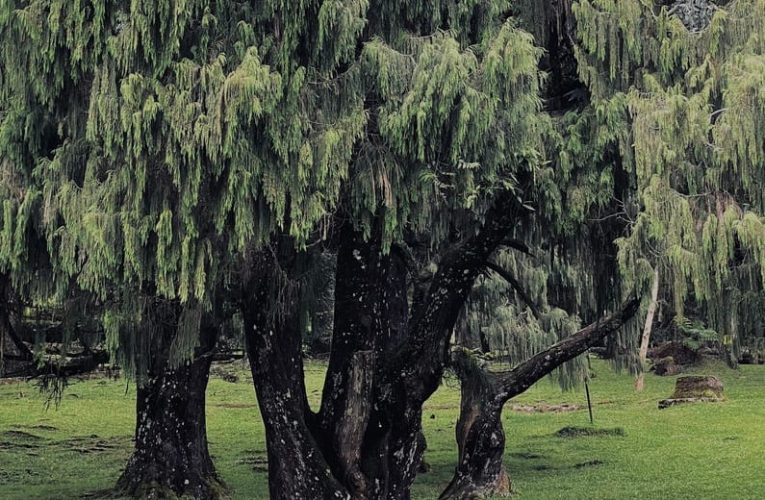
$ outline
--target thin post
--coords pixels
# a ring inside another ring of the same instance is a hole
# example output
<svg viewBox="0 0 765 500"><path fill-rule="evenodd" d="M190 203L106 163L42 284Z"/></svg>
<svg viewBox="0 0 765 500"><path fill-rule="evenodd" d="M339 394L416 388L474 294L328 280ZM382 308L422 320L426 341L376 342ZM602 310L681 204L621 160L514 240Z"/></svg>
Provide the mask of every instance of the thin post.
<svg viewBox="0 0 765 500"><path fill-rule="evenodd" d="M591 425L594 425L594 421L593 414L592 405L589 387L589 382L591 367L591 361L589 355L589 351L587 351L586 358L587 356L588 372L584 382L585 386L588 408L589 413L589 417Z"/></svg>

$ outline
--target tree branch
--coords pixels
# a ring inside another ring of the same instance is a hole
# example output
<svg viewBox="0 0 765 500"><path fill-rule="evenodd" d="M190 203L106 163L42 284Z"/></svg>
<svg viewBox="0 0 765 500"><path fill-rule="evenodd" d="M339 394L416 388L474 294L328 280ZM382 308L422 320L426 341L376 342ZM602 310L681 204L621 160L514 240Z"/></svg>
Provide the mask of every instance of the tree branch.
<svg viewBox="0 0 765 500"><path fill-rule="evenodd" d="M528 294L523 288L519 281L506 270L500 266L490 261L486 261L486 267L493 271L505 280L516 292L531 310L535 318L539 319L540 313L538 308Z"/></svg>
<svg viewBox="0 0 765 500"><path fill-rule="evenodd" d="M426 294L412 310L412 319L409 324L409 338L396 355L391 357L386 364L387 383L402 382L416 387L409 387L407 391L412 398L412 402L422 402L436 389L448 357L448 337L452 332L460 311L479 274L485 270L485 263L507 237L509 233L529 211L520 200L518 193L509 190L499 194L484 217L485 221L478 232L450 248L441 258Z"/></svg>
<svg viewBox="0 0 765 500"><path fill-rule="evenodd" d="M636 314L641 300L634 296L623 304L617 312L584 328L517 366L508 372L496 373L502 386L497 397L502 403L523 392L536 382L553 371L557 367L583 353L599 341L620 328Z"/></svg>
<svg viewBox="0 0 765 500"><path fill-rule="evenodd" d="M502 245L507 247L518 251L524 254L532 257L534 256L529 246L523 241L512 238L507 238L503 240Z"/></svg>

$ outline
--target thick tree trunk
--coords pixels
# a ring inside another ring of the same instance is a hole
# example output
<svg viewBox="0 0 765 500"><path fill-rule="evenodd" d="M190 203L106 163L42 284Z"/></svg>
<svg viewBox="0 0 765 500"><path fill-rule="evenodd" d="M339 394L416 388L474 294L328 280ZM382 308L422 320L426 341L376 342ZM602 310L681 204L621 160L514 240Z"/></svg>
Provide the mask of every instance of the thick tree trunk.
<svg viewBox="0 0 765 500"><path fill-rule="evenodd" d="M137 414L135 434L135 449L117 485L119 494L140 498L158 498L189 497L199 499L211 499L223 497L224 488L216 474L207 443L205 412L205 396L213 350L218 334L217 328L203 327L197 357L191 363L175 368L170 368L167 363L169 349L176 327L164 325L160 334L162 346L156 351L161 354L154 358L149 380L137 390Z"/></svg>
<svg viewBox="0 0 765 500"><path fill-rule="evenodd" d="M508 496L511 490L510 479L503 465L505 437L501 419L502 405L495 402L498 390L495 378L483 368L484 361L473 357L470 353L480 348L483 353L490 352L490 347L480 335L470 329L463 318L456 332L458 347L452 351L452 367L460 380L461 398L460 414L456 427L456 441L458 445L458 465L452 480L439 499L461 499L482 498L488 496Z"/></svg>
<svg viewBox="0 0 765 500"><path fill-rule="evenodd" d="M654 273L654 277L652 285L651 296L651 301L648 307L645 323L643 331L639 353L639 357L641 364L641 371L636 380L635 386L636 391L640 392L644 390L645 380L645 373L647 356L655 314L657 309L659 288L659 269L657 267Z"/></svg>
<svg viewBox="0 0 765 500"><path fill-rule="evenodd" d="M366 389L366 394L355 394L350 390L337 390L346 387L351 379L360 377L371 380L374 376L376 360L380 351L386 344L384 337L388 333L384 326L383 312L386 308L387 298L383 285L390 259L384 255L381 245L381 232L377 229L367 242L363 236L348 223L341 229L340 245L338 250L335 289L335 307L334 328L328 369L323 392L321 412L322 427L338 439L344 431L336 426L347 409L349 400L361 397L371 401L371 384L363 384L355 389ZM363 359L359 357L358 353L364 353Z"/></svg>
<svg viewBox="0 0 765 500"><path fill-rule="evenodd" d="M337 266L335 334L319 418L310 413L303 384L300 335L290 326L285 313L296 308L281 270L294 268L285 246L275 245L278 263L270 251L252 255L247 265L252 272L247 281L243 303L247 348L265 427L269 457L269 480L272 499L365 498L407 500L426 447L421 432L422 404L437 389L442 376L452 330L458 314L477 276L482 272L487 258L501 245L514 223L520 209L516 194L505 193L486 214L486 222L477 234L470 236L447 252L411 320L407 321L404 287L407 281L399 274L406 266L391 266L389 256L382 254L374 237L369 243L350 232L342 237Z"/></svg>
<svg viewBox="0 0 765 500"><path fill-rule="evenodd" d="M269 491L271 500L333 500L350 498L350 494L334 476L312 431L315 426L315 419L308 405L305 389L301 347L302 339L294 317L296 293L289 288L295 286L284 276L280 276L282 263L274 261L273 257L264 252L254 256L248 264L252 273L247 281L242 302L246 347L258 400L265 428L268 459ZM277 304L273 297L276 293L281 295L281 302Z"/></svg>
<svg viewBox="0 0 765 500"><path fill-rule="evenodd" d="M335 291L335 325L329 367L324 389L320 419L322 432L327 438L327 454L336 476L342 480L355 499L388 498L406 498L394 492L401 483L400 473L407 470L399 467L391 451L403 434L408 437L412 428L400 429L397 422L391 422L379 400L377 389L382 373L382 360L406 339L408 316L407 287L407 266L399 256L384 253L382 246L382 231L379 223L368 240L347 223L342 229L338 255ZM416 430L419 446L424 447L419 421Z"/></svg>
<svg viewBox="0 0 765 500"><path fill-rule="evenodd" d="M463 389L463 402L456 432L459 446L459 461L452 481L440 498L464 500L474 498L479 494L506 494L509 489L509 480L502 467L502 456L504 452L504 435L501 422L501 410L508 400L526 391L529 387L559 366L581 354L608 335L616 331L637 312L639 299L630 299L614 314L585 328L536 355L507 372L491 373L484 369L465 351L454 353L454 364L466 385Z"/></svg>
<svg viewBox="0 0 765 500"><path fill-rule="evenodd" d="M438 269L431 281L427 292L411 315L406 342L391 355L386 356L376 404L388 425L381 425L381 431L389 431L392 436L387 442L391 480L387 496L390 500L407 499L422 459L424 448L420 435L423 403L434 393L441 381L449 350L449 338L463 305L479 274L484 270L487 260L502 243L516 223L518 215L524 210L519 204L515 195L507 193L498 197L491 209L486 214L486 222L478 232L451 248L440 260Z"/></svg>
<svg viewBox="0 0 765 500"><path fill-rule="evenodd" d="M451 482L439 498L443 500L448 499L468 499L488 497L510 496L511 491L511 482L503 464L503 457L505 442L505 435L501 419L503 405L497 402L497 390L493 378L489 376L470 359L455 359L455 368L461 381L461 407L460 416L456 426L456 438L458 446L458 465Z"/></svg>

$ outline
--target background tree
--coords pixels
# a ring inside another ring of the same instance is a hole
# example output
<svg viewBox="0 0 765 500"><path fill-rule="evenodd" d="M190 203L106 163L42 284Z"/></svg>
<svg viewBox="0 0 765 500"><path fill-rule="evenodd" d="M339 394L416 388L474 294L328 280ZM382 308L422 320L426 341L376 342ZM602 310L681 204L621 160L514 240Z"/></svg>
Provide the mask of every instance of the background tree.
<svg viewBox="0 0 765 500"><path fill-rule="evenodd" d="M759 322L748 317L759 302L762 284L760 240L763 210L760 183L762 146L757 125L763 116L759 67L763 55L761 2L676 2L666 5L643 2L581 2L575 5L579 36L577 56L582 77L591 91L593 106L600 111L601 120L615 131L623 163L631 177L639 204L631 211L629 236L619 240L620 268L624 276L648 289L653 275L649 268L658 268L671 296L670 303L678 322L683 323L686 303L696 302L700 319L725 338L734 362L744 339L759 335ZM625 49L617 52L612 42L606 50L597 37L613 40Z"/></svg>
<svg viewBox="0 0 765 500"><path fill-rule="evenodd" d="M213 311L228 261L219 253L254 235L252 212L263 182L239 183L244 164L249 172L252 142L243 140L268 104L278 100L280 80L259 63L256 51L251 48L252 31L242 20L249 12L229 2L136 2L126 5L98 1L75 5L65 2L4 2L0 10L3 56L3 106L6 121L4 146L25 152L25 157L14 157L29 184L20 192L36 194L40 209L35 218L53 258L53 269L65 277L51 282L93 294L104 307L103 322L108 344L117 360L138 380L142 388L138 404L136 450L120 483L127 493L146 494L153 489L202 497L215 495L219 488L207 450L204 428L204 389L207 380L209 335L199 335L203 317ZM278 179L272 179L270 203L276 213L283 213L288 192L277 189ZM236 229L223 233L223 222L232 217ZM15 252L29 251L33 246L18 245Z"/></svg>
<svg viewBox="0 0 765 500"><path fill-rule="evenodd" d="M695 313L725 337L732 361L736 359L743 328L750 329L743 337L759 336L759 321L744 317L760 297L761 282L757 236L761 222L758 188L752 189L757 167L747 162L759 157L762 143L750 134L761 113L753 74L741 70L763 51L758 35L763 19L745 19L744 13L763 8L757 2L721 4L702 2L676 2L668 6L651 2L589 2L529 3L519 11L539 43L547 43L548 55L543 64L551 73L547 104L559 131L552 152L561 192L546 186L547 193L567 215L556 221L545 221L545 226L562 239L560 258L580 269L572 283L580 300L560 302L587 318L589 304L597 311L621 281L646 295L648 333L653 319L658 293L659 273L670 276L675 322L685 325L684 310L689 301L697 306ZM444 495L460 497L467 491L489 491L506 483L494 450L501 450L501 440L487 441L480 451L465 446L471 425L479 426L481 411L478 401L490 401L499 383L459 351L458 372L467 383L463 393L463 416L457 428L461 459L454 480ZM613 285L598 288L607 294L586 296L589 283L596 283L598 273ZM612 261L605 266L593 266L592 256L603 253ZM572 267L558 264L548 271L551 278ZM551 288L558 298L570 288L561 282ZM593 237L605 229L604 248ZM748 115L744 119L728 114L732 108ZM516 291L518 304L530 302ZM512 332L512 321L504 320L504 326ZM617 270L614 239L619 246ZM486 430L483 436L502 436ZM616 224L602 224L608 218Z"/></svg>

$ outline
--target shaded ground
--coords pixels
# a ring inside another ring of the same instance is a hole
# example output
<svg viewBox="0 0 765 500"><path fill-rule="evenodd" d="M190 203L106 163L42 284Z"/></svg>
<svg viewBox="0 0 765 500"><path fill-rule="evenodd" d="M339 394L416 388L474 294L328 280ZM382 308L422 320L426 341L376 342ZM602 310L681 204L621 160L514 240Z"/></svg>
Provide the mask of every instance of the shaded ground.
<svg viewBox="0 0 765 500"><path fill-rule="evenodd" d="M538 412L506 411L503 417L507 434L506 464L521 499L593 499L652 498L698 499L762 499L765 482L765 366L745 366L737 373L720 366L700 370L721 376L728 400L714 405L687 405L659 411L656 402L669 396L674 388L675 377L646 376L646 391L636 394L630 376L613 374L603 362L595 362L596 377L590 387L595 405L595 432L589 425L587 410ZM91 380L72 383L57 410L45 411L44 400L35 387L24 383L0 384L0 499L61 499L88 498L112 485L129 454L133 420L134 388L123 381ZM215 377L209 387L208 424L212 451L223 479L232 487L232 499L267 499L264 434L249 378L241 367L235 384ZM448 482L455 462L454 428L460 399L455 382L447 382L426 406L424 424L429 446L426 458L433 468L417 480L416 499L433 499ZM586 406L583 389L565 394L545 380L512 403L536 408L565 403ZM316 363L307 368L309 398L317 404L324 368Z"/></svg>

